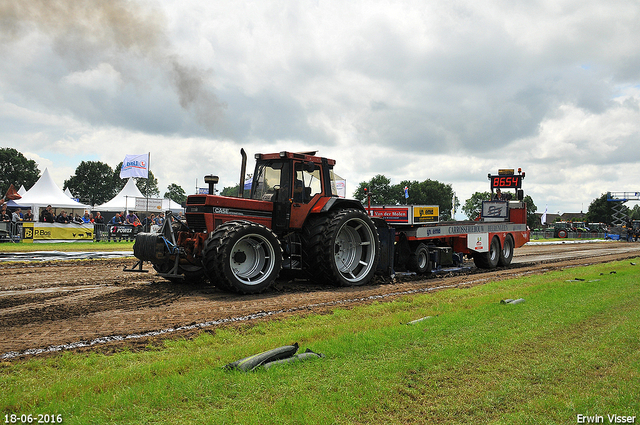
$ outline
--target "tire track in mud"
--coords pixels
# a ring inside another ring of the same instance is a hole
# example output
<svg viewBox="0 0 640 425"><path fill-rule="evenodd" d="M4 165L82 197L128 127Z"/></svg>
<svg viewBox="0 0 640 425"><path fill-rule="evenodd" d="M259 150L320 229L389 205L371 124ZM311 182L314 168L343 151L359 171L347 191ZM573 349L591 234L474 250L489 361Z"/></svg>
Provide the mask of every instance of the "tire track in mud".
<svg viewBox="0 0 640 425"><path fill-rule="evenodd" d="M4 302L0 301L0 323L4 326L18 326L28 324L34 324L65 319L71 319L100 312L114 310L133 310L157 307L170 304L179 299L182 295L176 291L167 291L162 288L157 288L105 286L106 287L93 287L65 293L57 293L46 295L34 295L26 297L17 296L11 297ZM3 304L12 305L5 308Z"/></svg>

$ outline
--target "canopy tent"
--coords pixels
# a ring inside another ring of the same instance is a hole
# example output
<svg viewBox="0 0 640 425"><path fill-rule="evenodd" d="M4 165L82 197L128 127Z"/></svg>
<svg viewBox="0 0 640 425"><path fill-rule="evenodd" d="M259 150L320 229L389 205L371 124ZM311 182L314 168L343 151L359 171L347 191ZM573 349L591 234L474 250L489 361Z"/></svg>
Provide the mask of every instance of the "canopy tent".
<svg viewBox="0 0 640 425"><path fill-rule="evenodd" d="M10 200L5 203L5 206L6 204L8 208L14 209L17 208L25 209L25 210L30 208L30 206L25 205L21 203L17 203L17 202L13 200Z"/></svg>
<svg viewBox="0 0 640 425"><path fill-rule="evenodd" d="M19 201L20 205L29 207L33 210L34 216L37 216L39 208L50 205L54 208L59 209L74 210L78 209L87 210L91 206L74 201L66 196L62 190L58 187L51 177L46 168L39 180L34 184L32 188L25 193Z"/></svg>
<svg viewBox="0 0 640 425"><path fill-rule="evenodd" d="M17 191L20 196L24 195L27 191L24 186L25 185L21 185L20 189Z"/></svg>
<svg viewBox="0 0 640 425"><path fill-rule="evenodd" d="M181 205L170 199L163 199L162 202L162 207L163 211L164 211L170 210L175 213L176 212L184 211L184 209Z"/></svg>
<svg viewBox="0 0 640 425"><path fill-rule="evenodd" d="M75 199L74 198L72 194L69 189L70 188L66 188L63 193L71 199Z"/></svg>
<svg viewBox="0 0 640 425"><path fill-rule="evenodd" d="M120 212L125 211L128 209L133 209L135 205L135 197L144 197L136 185L134 178L129 178L129 180L120 192L113 198L109 201L92 209L103 212Z"/></svg>

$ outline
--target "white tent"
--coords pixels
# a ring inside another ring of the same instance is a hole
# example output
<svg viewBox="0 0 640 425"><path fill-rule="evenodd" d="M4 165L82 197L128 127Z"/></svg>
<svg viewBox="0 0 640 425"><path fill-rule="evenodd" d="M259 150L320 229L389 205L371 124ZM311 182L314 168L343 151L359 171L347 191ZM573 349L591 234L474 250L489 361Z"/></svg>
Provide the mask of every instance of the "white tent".
<svg viewBox="0 0 640 425"><path fill-rule="evenodd" d="M73 195L72 194L68 188L67 187L64 191L64 194L70 198L70 199L74 199Z"/></svg>
<svg viewBox="0 0 640 425"><path fill-rule="evenodd" d="M21 185L20 189L16 192L21 196L24 195L27 191L24 186L25 185Z"/></svg>
<svg viewBox="0 0 640 425"><path fill-rule="evenodd" d="M32 188L25 193L19 201L20 205L28 206L32 208L33 212L36 217L40 208L50 205L54 208L70 210L89 209L90 206L75 201L66 196L62 190L57 186L46 168L39 180L34 184Z"/></svg>
<svg viewBox="0 0 640 425"><path fill-rule="evenodd" d="M134 178L130 178L119 194L109 201L92 209L103 212L121 212L135 209L136 202L136 198L144 198L144 196L137 187ZM170 210L173 212L183 211L183 207L170 199L162 199L162 211Z"/></svg>
<svg viewBox="0 0 640 425"><path fill-rule="evenodd" d="M184 208L181 205L170 199L163 199L162 202L162 207L163 211L171 210L172 212L176 213L182 211L184 212Z"/></svg>
<svg viewBox="0 0 640 425"><path fill-rule="evenodd" d="M120 192L111 200L101 205L93 207L94 210L104 212L122 212L128 209L133 209L135 205L135 197L144 197L136 185L134 178L129 178L129 180Z"/></svg>

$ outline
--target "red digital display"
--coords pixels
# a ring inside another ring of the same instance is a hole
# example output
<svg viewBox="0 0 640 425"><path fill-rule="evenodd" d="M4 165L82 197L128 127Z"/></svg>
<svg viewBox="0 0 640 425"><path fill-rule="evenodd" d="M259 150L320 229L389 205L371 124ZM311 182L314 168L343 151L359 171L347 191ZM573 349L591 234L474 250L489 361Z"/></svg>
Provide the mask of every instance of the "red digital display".
<svg viewBox="0 0 640 425"><path fill-rule="evenodd" d="M511 175L507 176L503 175L496 176L491 176L491 189L498 188L508 188L517 189L521 188L522 180L523 175Z"/></svg>

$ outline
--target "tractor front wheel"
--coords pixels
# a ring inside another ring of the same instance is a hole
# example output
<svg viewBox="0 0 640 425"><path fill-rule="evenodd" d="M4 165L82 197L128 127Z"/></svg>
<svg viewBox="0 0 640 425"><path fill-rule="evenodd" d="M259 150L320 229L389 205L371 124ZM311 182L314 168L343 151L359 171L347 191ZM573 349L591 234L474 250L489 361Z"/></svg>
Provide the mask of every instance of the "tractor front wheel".
<svg viewBox="0 0 640 425"><path fill-rule="evenodd" d="M259 293L267 289L277 277L282 265L282 251L281 246L275 234L265 226L244 220L225 223L212 234L205 247L204 259L205 269L212 283L223 289L245 294Z"/></svg>

